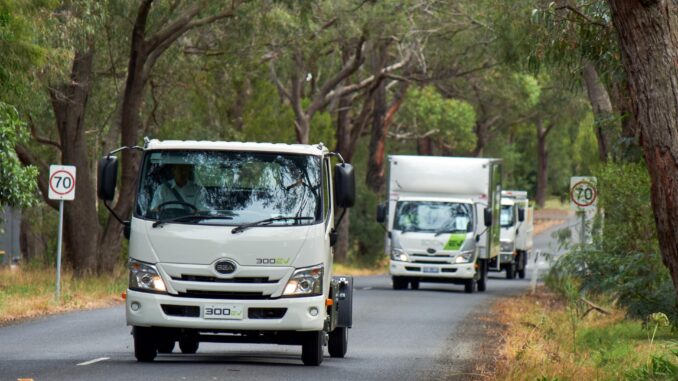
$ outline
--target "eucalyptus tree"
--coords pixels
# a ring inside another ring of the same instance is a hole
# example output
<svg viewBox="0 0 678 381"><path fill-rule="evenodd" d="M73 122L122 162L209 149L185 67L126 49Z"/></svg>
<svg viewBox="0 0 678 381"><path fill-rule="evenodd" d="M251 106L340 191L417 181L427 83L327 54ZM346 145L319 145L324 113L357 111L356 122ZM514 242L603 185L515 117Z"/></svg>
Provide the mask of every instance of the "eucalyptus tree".
<svg viewBox="0 0 678 381"><path fill-rule="evenodd" d="M145 0L134 6L125 3L96 1L65 4L46 14L45 40L55 45L55 57L69 57L72 64L69 71L58 67L40 81L53 111L46 124L35 126L35 130L46 134L33 140L54 149L62 163L76 165L78 172L77 197L65 210L65 238L70 255L70 262L78 274L93 272L109 272L120 259L122 226L110 218L101 225L97 211L96 190L94 184L90 131L97 132L96 136L118 139L123 146L138 145L143 127L142 111L149 97L146 90L155 65L167 50L190 31L223 19L234 19L239 3L235 1L217 7L205 1L160 3L154 6L152 0ZM122 155L122 177L121 190L114 208L119 215L129 216L133 199L139 155L126 150ZM105 133L92 129L88 117L98 119L99 115L88 114L89 100L98 96L91 91L95 89L118 94L112 100L114 113L119 114L110 121L113 126ZM47 198L47 168L41 157L44 148L33 145L16 145L16 152L24 163L38 166L41 173L38 184L46 203L55 206ZM128 50L122 53L127 61L127 70L116 68L120 60L112 46L117 39L107 27L120 26L124 29L120 32L130 36ZM116 87L94 86L102 77L106 80L112 77ZM100 71L97 65L103 61L110 66Z"/></svg>
<svg viewBox="0 0 678 381"><path fill-rule="evenodd" d="M678 296L678 218L678 142L678 70L676 64L678 60L678 5L675 1L663 0L610 0L609 4L612 11L612 20L618 35L621 48L623 65L629 82L629 93L641 139L641 144L646 164L651 180L651 197L658 238L663 261L670 271L674 287Z"/></svg>

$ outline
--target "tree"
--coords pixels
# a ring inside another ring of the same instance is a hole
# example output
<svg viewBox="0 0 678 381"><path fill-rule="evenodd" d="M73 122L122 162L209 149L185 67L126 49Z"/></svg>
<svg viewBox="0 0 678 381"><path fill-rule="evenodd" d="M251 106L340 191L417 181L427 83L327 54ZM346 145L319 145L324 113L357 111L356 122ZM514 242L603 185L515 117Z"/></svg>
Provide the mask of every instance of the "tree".
<svg viewBox="0 0 678 381"><path fill-rule="evenodd" d="M651 198L663 262L668 267L678 298L678 191L678 139L678 68L676 64L678 57L678 5L675 1L663 0L609 0L614 25L618 35L621 48L623 65L629 82L629 92L637 125L640 131L642 149L651 180Z"/></svg>

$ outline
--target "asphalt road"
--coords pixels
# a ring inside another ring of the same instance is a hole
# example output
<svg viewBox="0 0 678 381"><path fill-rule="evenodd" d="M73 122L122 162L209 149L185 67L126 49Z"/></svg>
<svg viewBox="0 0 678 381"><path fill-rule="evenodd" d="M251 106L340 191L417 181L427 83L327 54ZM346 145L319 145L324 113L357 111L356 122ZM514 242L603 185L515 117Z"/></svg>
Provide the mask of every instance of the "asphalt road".
<svg viewBox="0 0 678 381"><path fill-rule="evenodd" d="M0 381L24 378L39 380L300 380L414 380L453 379L470 370L475 342L472 335L466 335L464 331L481 323L474 320L497 298L524 292L529 285L530 267L525 280L506 280L503 273L491 273L487 292L464 294L463 286L423 283L419 290L393 291L388 276L361 277L356 279L354 299L354 328L349 331L349 349L345 359L336 359L326 356L320 367L304 367L300 359L301 348L296 346L202 343L196 355L171 354L158 356L154 363L139 363L134 359L130 331L125 322L123 307L71 313L0 328ZM535 239L535 247L546 251L552 240L548 231ZM538 262L540 270L548 266L548 262Z"/></svg>

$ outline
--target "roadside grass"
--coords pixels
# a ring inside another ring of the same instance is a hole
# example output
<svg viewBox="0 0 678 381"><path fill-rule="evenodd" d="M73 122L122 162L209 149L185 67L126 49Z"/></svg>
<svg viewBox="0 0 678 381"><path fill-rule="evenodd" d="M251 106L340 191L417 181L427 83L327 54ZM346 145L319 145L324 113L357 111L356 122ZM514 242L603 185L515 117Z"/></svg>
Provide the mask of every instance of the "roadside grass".
<svg viewBox="0 0 678 381"><path fill-rule="evenodd" d="M14 321L28 319L50 314L60 313L75 310L88 309L112 305L122 302L121 293L127 288L127 272L122 268L109 275L75 278L70 272L63 272L61 278L61 299L58 303L55 299L55 269L50 269L19 268L0 268L0 326L8 324Z"/></svg>
<svg viewBox="0 0 678 381"><path fill-rule="evenodd" d="M592 380L678 380L677 356L678 336L667 327L658 327L652 340L654 325L645 330L641 321L625 319L623 311L605 306L611 313L606 315L593 311L581 319L582 310L573 308L563 299L542 288L535 294L501 300L493 306L493 313L501 322L503 327L497 331L502 337L494 380L537 380L541 381Z"/></svg>
<svg viewBox="0 0 678 381"><path fill-rule="evenodd" d="M350 263L339 263L335 262L333 265L332 275L341 275L362 276L388 274L388 260L386 258L373 265L367 266L356 263L348 262Z"/></svg>

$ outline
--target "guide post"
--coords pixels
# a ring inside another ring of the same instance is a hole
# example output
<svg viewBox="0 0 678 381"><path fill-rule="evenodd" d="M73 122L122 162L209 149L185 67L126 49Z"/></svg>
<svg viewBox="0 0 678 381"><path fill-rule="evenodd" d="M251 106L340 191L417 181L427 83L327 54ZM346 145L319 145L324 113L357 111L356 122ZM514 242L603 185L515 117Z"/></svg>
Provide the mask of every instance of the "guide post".
<svg viewBox="0 0 678 381"><path fill-rule="evenodd" d="M63 217L64 201L73 201L75 196L76 172L76 166L50 165L49 190L48 198L54 200L59 200L59 213L58 232L57 249L56 278L55 297L57 301L60 299L60 279L61 267L62 245Z"/></svg>

